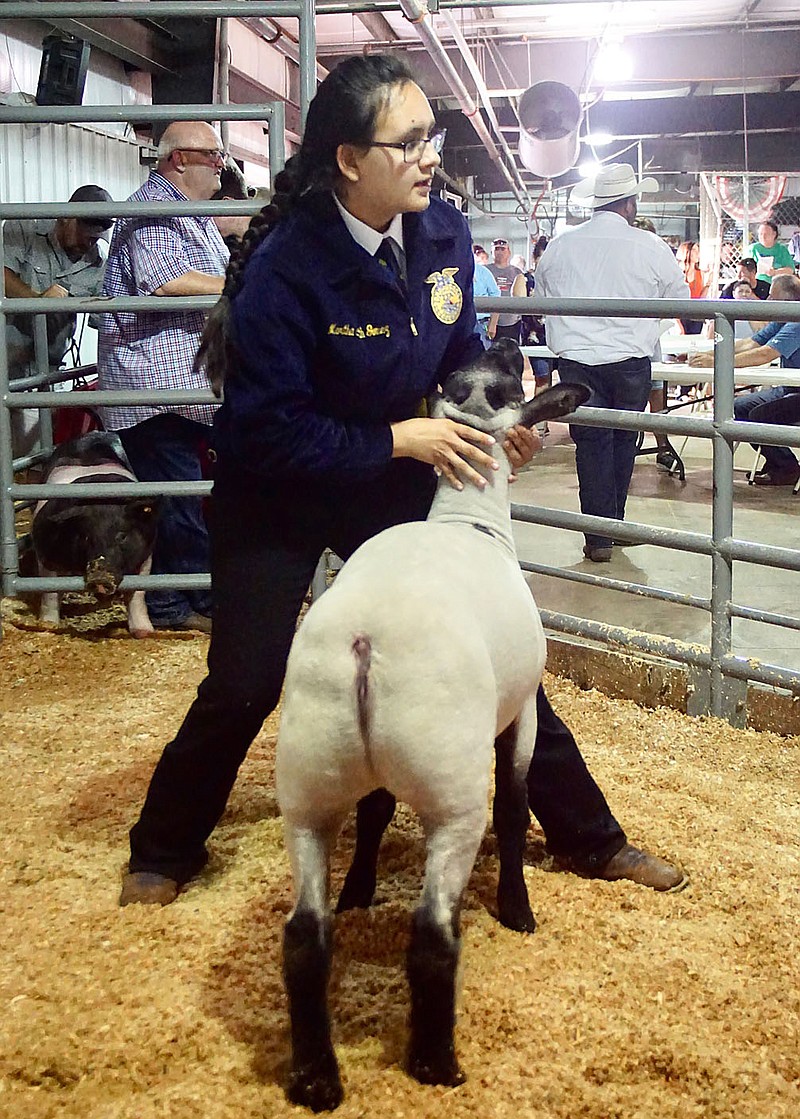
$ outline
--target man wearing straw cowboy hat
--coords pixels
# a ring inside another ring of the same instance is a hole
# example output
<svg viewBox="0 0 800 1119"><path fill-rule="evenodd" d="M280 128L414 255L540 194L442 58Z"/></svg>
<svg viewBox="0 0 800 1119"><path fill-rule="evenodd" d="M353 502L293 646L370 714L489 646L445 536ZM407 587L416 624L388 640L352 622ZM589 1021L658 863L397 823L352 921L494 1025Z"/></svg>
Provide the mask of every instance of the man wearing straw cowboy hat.
<svg viewBox="0 0 800 1119"><path fill-rule="evenodd" d="M551 241L536 270L537 296L552 297L655 298L689 299L689 288L669 247L658 236L633 226L637 213L637 198L643 193L659 190L654 178L638 180L628 164L610 164L572 189L571 202L593 211L589 221L567 230ZM592 391L586 406L644 412L650 391L650 365L659 337L659 319L547 316L547 342L557 355L560 380L583 383ZM627 494L634 463L637 432L572 425L569 430L576 447L576 462L582 513L623 520ZM595 562L607 562L612 556L612 539L597 533L585 533L584 556Z"/></svg>

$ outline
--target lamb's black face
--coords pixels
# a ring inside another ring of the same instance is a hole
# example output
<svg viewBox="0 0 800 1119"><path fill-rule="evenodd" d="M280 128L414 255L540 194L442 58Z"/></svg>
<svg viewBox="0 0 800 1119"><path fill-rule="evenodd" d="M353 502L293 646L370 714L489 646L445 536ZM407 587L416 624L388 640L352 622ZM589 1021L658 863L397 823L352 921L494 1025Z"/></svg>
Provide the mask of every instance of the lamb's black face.
<svg viewBox="0 0 800 1119"><path fill-rule="evenodd" d="M504 338L465 369L453 371L442 386L442 397L435 414L490 432L511 427L517 422L524 399L522 384L522 355L514 343Z"/></svg>

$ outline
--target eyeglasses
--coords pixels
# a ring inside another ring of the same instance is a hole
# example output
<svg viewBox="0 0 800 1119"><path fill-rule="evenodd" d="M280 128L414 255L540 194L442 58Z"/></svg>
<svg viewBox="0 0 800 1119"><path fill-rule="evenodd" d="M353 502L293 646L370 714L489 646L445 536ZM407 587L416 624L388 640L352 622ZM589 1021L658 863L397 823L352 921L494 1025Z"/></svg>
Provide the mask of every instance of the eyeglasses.
<svg viewBox="0 0 800 1119"><path fill-rule="evenodd" d="M419 161L424 155L426 147L430 144L437 156L442 150L446 136L446 127L434 131L430 136L402 142L385 142L375 141L371 142L366 146L389 148L403 151L403 162L410 163Z"/></svg>
<svg viewBox="0 0 800 1119"><path fill-rule="evenodd" d="M509 247L507 241L503 240L493 241L493 248L505 248Z"/></svg>
<svg viewBox="0 0 800 1119"><path fill-rule="evenodd" d="M183 153L192 152L206 156L212 163L225 164L228 156L228 152L224 150L218 149L184 148L173 149Z"/></svg>

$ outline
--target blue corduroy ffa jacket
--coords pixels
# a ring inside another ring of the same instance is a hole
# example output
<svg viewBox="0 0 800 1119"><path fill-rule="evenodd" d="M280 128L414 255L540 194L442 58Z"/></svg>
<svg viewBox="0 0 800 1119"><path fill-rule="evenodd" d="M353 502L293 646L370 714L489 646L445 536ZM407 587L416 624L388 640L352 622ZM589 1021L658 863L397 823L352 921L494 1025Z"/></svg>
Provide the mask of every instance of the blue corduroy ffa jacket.
<svg viewBox="0 0 800 1119"><path fill-rule="evenodd" d="M480 354L483 348L477 335L472 290L473 257L467 221L450 205L433 198L427 211L404 216L404 234L407 268L407 290L380 263L353 240L329 195L305 202L270 233L247 264L243 286L232 305L234 335L240 360L225 382L225 400L215 419L214 443L221 465L242 470L270 484L293 481L326 487L373 479L390 466L392 445L389 424L420 414L420 403L450 371Z"/></svg>

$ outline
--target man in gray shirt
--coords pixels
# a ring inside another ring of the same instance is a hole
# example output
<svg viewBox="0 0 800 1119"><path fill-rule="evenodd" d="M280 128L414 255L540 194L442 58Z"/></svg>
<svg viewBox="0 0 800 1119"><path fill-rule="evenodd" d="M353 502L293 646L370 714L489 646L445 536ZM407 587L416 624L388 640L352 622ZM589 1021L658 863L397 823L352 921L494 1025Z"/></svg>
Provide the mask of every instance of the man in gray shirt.
<svg viewBox="0 0 800 1119"><path fill-rule="evenodd" d="M112 219L104 217L62 218L26 221L7 220L3 225L5 294L10 298L63 297L70 295L78 297L101 295L105 262L98 248L98 240L112 225ZM36 372L34 348L34 316L30 314L8 314L6 322L6 336L10 378L14 380ZM47 315L48 366L56 369L61 365L75 331L76 314L67 311ZM26 409L15 425L15 453L24 454L30 449L29 431L36 413ZM77 188L69 202L112 202L112 197L103 188L90 184Z"/></svg>
<svg viewBox="0 0 800 1119"><path fill-rule="evenodd" d="M493 262L487 265L497 283L501 296L512 296L524 298L528 292L524 275L518 268L510 264L511 251L507 239L500 237L493 240ZM498 320L496 330L492 337L507 337L520 344L521 315L513 313L505 314L500 313Z"/></svg>
<svg viewBox="0 0 800 1119"><path fill-rule="evenodd" d="M61 217L55 220L6 221L4 225L4 272L6 295L11 298L93 296L102 294L104 259L96 245L101 235L112 226L112 219L95 217L82 219ZM26 367L33 368L33 315L8 315L7 337L12 378L25 375ZM48 348L50 366L59 367L74 332L75 315L67 312L48 316ZM69 202L112 202L111 196L100 186L86 185L73 192Z"/></svg>

